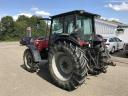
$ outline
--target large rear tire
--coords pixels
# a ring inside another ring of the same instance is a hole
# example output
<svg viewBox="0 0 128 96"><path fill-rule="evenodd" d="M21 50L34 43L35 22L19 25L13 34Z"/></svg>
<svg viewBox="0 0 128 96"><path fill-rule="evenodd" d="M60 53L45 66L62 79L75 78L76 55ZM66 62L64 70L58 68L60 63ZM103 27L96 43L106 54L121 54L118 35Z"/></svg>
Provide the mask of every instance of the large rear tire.
<svg viewBox="0 0 128 96"><path fill-rule="evenodd" d="M49 55L49 71L52 78L55 83L56 84L60 87L62 88L70 91L75 89L79 86L84 83L85 79L85 78L87 75L88 70L87 67L87 60L85 55L81 48L78 47L73 45L70 43L71 44L64 42L60 42L56 44L54 44L54 46L50 48Z"/></svg>

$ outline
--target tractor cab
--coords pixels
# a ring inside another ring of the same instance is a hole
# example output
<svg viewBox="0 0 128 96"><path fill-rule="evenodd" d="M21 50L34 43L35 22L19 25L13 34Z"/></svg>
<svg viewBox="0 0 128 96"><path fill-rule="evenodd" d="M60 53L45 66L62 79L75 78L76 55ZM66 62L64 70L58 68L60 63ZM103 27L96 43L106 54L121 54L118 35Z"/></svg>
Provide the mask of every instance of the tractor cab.
<svg viewBox="0 0 128 96"><path fill-rule="evenodd" d="M91 13L86 12L83 10L74 10L76 11L72 11L64 13L63 13L49 17L52 19L46 19L48 18L42 19L48 22L50 21L51 22L50 27L50 32L47 31L48 27L46 30L45 36L44 36L45 38L41 40L37 40L35 41L37 45L36 45L40 51L46 48L48 48L48 42L50 44L54 44L54 42L58 39L65 39L63 40L67 39L76 43L81 46L88 45L88 41L92 39L92 37L95 33L95 29L94 20L95 16L99 16L98 15ZM45 46L46 44L47 46Z"/></svg>
<svg viewBox="0 0 128 96"><path fill-rule="evenodd" d="M82 41L86 41L90 40L93 34L95 34L94 20L95 16L99 16L98 15L86 12L82 10L76 10L74 11L69 12L65 13L64 13L57 15L51 17L52 22L51 25L51 34L54 35L58 34L59 35L74 37L76 40L82 42Z"/></svg>

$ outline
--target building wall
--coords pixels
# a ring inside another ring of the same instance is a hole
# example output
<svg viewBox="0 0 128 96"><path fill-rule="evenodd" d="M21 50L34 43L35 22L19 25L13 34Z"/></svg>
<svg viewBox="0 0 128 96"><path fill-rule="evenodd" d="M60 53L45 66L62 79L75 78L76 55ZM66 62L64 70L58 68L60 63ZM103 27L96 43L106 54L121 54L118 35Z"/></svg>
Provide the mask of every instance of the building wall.
<svg viewBox="0 0 128 96"><path fill-rule="evenodd" d="M110 37L108 36L112 37L110 36L116 36L122 40L126 43L128 43L128 27L126 28L122 28L125 30L123 32L119 33L117 32L117 28L119 24L120 26L120 23L115 23L103 20L99 19L95 19L95 26L96 34L99 34L105 37Z"/></svg>
<svg viewBox="0 0 128 96"><path fill-rule="evenodd" d="M105 36L116 36L116 31L118 24L117 24L107 21L99 19L95 19L95 29L96 27L95 31L96 29L96 34L99 34Z"/></svg>
<svg viewBox="0 0 128 96"><path fill-rule="evenodd" d="M124 32L123 32L119 34L117 34L117 37L124 41L126 43L128 43L128 28L124 28Z"/></svg>

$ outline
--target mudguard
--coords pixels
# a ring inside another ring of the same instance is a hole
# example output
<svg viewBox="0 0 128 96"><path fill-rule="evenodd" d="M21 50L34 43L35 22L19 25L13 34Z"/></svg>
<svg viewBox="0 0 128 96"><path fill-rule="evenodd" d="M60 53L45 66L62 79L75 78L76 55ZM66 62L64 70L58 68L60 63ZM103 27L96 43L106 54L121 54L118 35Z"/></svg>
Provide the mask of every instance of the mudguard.
<svg viewBox="0 0 128 96"><path fill-rule="evenodd" d="M41 57L39 52L35 46L33 45L27 45L28 49L30 49L31 52L33 56L34 62L40 62L41 61Z"/></svg>
<svg viewBox="0 0 128 96"><path fill-rule="evenodd" d="M51 41L52 43L50 44L53 44L59 41L65 41L71 43L80 47L80 45L78 41L76 39L69 35L63 34L56 34L52 37Z"/></svg>

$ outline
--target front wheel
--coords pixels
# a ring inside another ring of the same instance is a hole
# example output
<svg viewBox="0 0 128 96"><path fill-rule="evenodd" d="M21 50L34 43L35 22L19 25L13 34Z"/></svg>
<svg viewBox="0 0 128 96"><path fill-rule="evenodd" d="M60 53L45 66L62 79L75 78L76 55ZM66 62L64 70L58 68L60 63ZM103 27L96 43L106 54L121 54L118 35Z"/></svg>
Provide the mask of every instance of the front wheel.
<svg viewBox="0 0 128 96"><path fill-rule="evenodd" d="M52 47L50 48L49 57L49 68L50 74L53 80L58 86L62 88L70 91L76 89L79 85L83 84L84 81L88 71L87 68L87 61L85 55L80 48L71 44L61 42L57 44L56 44Z"/></svg>
<svg viewBox="0 0 128 96"><path fill-rule="evenodd" d="M26 49L24 52L23 58L24 64L25 69L30 72L35 72L36 70L36 68L34 68L35 65L32 53L31 53L30 49Z"/></svg>
<svg viewBox="0 0 128 96"><path fill-rule="evenodd" d="M111 51L112 55L115 51L115 47L112 47Z"/></svg>

